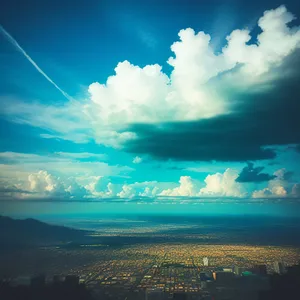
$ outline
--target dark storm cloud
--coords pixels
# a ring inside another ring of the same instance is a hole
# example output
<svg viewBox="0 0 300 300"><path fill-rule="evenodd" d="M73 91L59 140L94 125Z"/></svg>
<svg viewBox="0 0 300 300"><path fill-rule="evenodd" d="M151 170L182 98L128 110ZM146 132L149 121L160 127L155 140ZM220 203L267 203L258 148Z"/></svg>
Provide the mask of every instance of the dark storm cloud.
<svg viewBox="0 0 300 300"><path fill-rule="evenodd" d="M293 177L294 173L295 172L289 171L285 171L283 174L281 179L287 181L288 181Z"/></svg>
<svg viewBox="0 0 300 300"><path fill-rule="evenodd" d="M151 124L133 124L129 129L137 134L138 138L127 143L124 148L129 152L140 154L148 154L158 159L167 160L167 159L197 161L241 161L271 159L276 156L275 150L277 145L299 144L300 140L300 69L300 50L289 57L281 67L273 71L277 74L282 74L281 79L272 82L272 89L267 92L251 92L240 94L235 93L230 101L237 104L233 113L193 122L174 122L156 125Z"/></svg>
<svg viewBox="0 0 300 300"><path fill-rule="evenodd" d="M30 194L34 194L34 192L29 191L21 189L19 189L15 187L8 187L0 186L0 196L1 194L10 193L17 193Z"/></svg>
<svg viewBox="0 0 300 300"><path fill-rule="evenodd" d="M271 180L275 178L276 178L276 176L265 173L261 173L264 168L265 167L254 167L254 164L252 163L247 163L249 164L245 167L243 169L236 180L238 182L262 182Z"/></svg>

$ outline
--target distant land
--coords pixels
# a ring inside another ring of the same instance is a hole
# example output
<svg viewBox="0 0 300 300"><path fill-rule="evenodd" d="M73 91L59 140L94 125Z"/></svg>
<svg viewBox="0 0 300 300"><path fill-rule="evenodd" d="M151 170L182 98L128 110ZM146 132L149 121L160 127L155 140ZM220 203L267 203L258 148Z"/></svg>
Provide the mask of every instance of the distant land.
<svg viewBox="0 0 300 300"><path fill-rule="evenodd" d="M66 243L72 241L76 241L82 239L88 231L79 230L66 227L62 226L50 225L40 221L31 218L22 220L18 219L13 219L9 217L4 216L0 216L0 248L5 249L14 247L27 246L32 246L45 245L59 243Z"/></svg>
<svg viewBox="0 0 300 300"><path fill-rule="evenodd" d="M160 261L164 261L161 250L173 255L172 260L177 261L176 255L183 251L186 257L194 256L198 260L208 256L218 266L224 266L223 258L226 257L226 266L242 261L246 264L253 264L262 261L279 261L283 260L288 264L294 264L299 258L299 244L300 224L299 219L284 218L223 216L207 217L169 216L138 216L129 218L112 216L97 215L72 216L68 220L67 216L41 220L31 219L15 219L8 217L0 216L0 277L23 276L30 276L34 274L45 273L50 276L57 274L88 274L97 272L109 263L114 264L125 259L130 266L136 266L138 261L147 269L150 257L153 265ZM59 226L49 224L61 224Z"/></svg>
<svg viewBox="0 0 300 300"><path fill-rule="evenodd" d="M45 220L27 219L15 219L8 217L0 216L0 249L4 249L40 246L57 246L65 248L78 248L85 244L96 245L100 244L114 247L139 244L181 243L214 244L240 244L284 246L300 246L300 242L297 238L300 233L300 220L288 218L241 216L205 216L194 217L182 216L138 216L125 219L126 216L119 217L89 216L85 215L81 217Z"/></svg>

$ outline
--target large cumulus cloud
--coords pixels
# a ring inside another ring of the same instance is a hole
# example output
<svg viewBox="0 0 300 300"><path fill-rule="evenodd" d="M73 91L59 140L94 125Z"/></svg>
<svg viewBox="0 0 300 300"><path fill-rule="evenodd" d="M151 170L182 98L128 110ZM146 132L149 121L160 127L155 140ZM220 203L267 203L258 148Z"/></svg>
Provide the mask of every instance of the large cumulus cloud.
<svg viewBox="0 0 300 300"><path fill-rule="evenodd" d="M195 180L194 180L189 176L181 176L179 182L179 186L178 186L174 188L170 188L162 191L159 195L162 196L174 196L172 197L182 196L186 197L191 196L197 196L199 193L199 184L200 183Z"/></svg>
<svg viewBox="0 0 300 300"><path fill-rule="evenodd" d="M283 72L286 76L272 81L272 90L262 87L256 90L238 91L231 92L231 99L235 109L230 113L195 121L183 122L170 122L162 124L132 124L129 130L135 132L137 138L126 143L126 151L142 154L149 154L159 159L198 160L207 161L211 160L228 161L241 161L265 159L272 159L277 155L274 149L276 145L296 144L300 143L300 132L296 129L300 127L300 119L299 115L300 107L299 95L300 91L299 83L300 75L300 53L296 50L274 73Z"/></svg>
<svg viewBox="0 0 300 300"><path fill-rule="evenodd" d="M283 168L274 172L274 179L273 179L268 182L268 186L260 190L257 190L253 191L252 196L254 198L271 198L278 197L276 198L295 197L299 197L299 183L294 183L289 182L290 177L291 179L292 173L288 171L284 168Z"/></svg>
<svg viewBox="0 0 300 300"><path fill-rule="evenodd" d="M206 186L200 190L200 195L204 196L227 197L247 197L248 193L247 189L241 184L235 181L239 176L237 171L229 168L223 173L218 173L207 176L205 180Z"/></svg>
<svg viewBox="0 0 300 300"><path fill-rule="evenodd" d="M203 182L194 179L189 176L181 176L179 181L179 185L175 187L164 190L157 195L161 196L184 197L244 197L249 196L248 191L244 185L235 181L238 177L238 171L233 169L228 168L222 173L218 172L214 174L207 175Z"/></svg>
<svg viewBox="0 0 300 300"><path fill-rule="evenodd" d="M258 24L262 31L257 37L257 43L249 44L251 37L250 32L246 29L233 31L227 38L227 43L220 54L216 54L210 43L211 36L203 32L196 33L193 29L189 28L181 30L178 35L180 40L174 43L170 48L175 55L168 59L168 63L173 67L170 77L163 73L160 65L148 65L144 67L135 66L126 61L119 63L115 70L115 75L109 77L104 85L96 82L89 86L89 91L92 102L91 106L87 105L86 109L96 122L100 122L104 125L122 125L130 123L157 123L169 121L179 121L196 120L219 115L228 112L231 106L230 99L223 93L223 87L221 83L210 84L210 79L216 79L220 75L233 69L239 65L243 65L234 77L239 79L239 84L230 77L223 80L227 85L229 80L232 86L237 86L242 82L248 87L262 79L258 76L267 73L273 67L278 65L290 54L300 46L300 31L295 28L291 29L286 25L295 18L283 5L274 10L266 11L263 16L259 19Z"/></svg>

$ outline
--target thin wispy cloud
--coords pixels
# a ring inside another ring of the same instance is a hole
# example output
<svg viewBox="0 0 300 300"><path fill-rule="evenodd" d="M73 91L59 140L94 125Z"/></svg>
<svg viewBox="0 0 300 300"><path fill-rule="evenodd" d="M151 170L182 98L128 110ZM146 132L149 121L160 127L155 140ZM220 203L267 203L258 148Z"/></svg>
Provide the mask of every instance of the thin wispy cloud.
<svg viewBox="0 0 300 300"><path fill-rule="evenodd" d="M62 89L45 73L38 65L27 53L11 35L0 25L0 30L3 35L15 48L17 50L24 55L25 58L33 65L35 69L47 79L62 95L66 98L71 101L72 99L72 97Z"/></svg>

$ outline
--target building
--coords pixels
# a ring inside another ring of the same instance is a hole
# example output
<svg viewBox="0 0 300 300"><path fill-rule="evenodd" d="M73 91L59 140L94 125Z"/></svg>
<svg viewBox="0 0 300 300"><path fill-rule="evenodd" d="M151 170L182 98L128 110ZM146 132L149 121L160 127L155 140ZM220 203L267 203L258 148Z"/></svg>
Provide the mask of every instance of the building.
<svg viewBox="0 0 300 300"><path fill-rule="evenodd" d="M226 272L232 272L232 268L223 268L223 271Z"/></svg>
<svg viewBox="0 0 300 300"><path fill-rule="evenodd" d="M273 265L275 273L281 274L284 273L285 268L284 267L283 263L276 261L275 261Z"/></svg>
<svg viewBox="0 0 300 300"><path fill-rule="evenodd" d="M209 265L209 261L207 257L205 257L204 256L203 261L204 266L208 266Z"/></svg>

